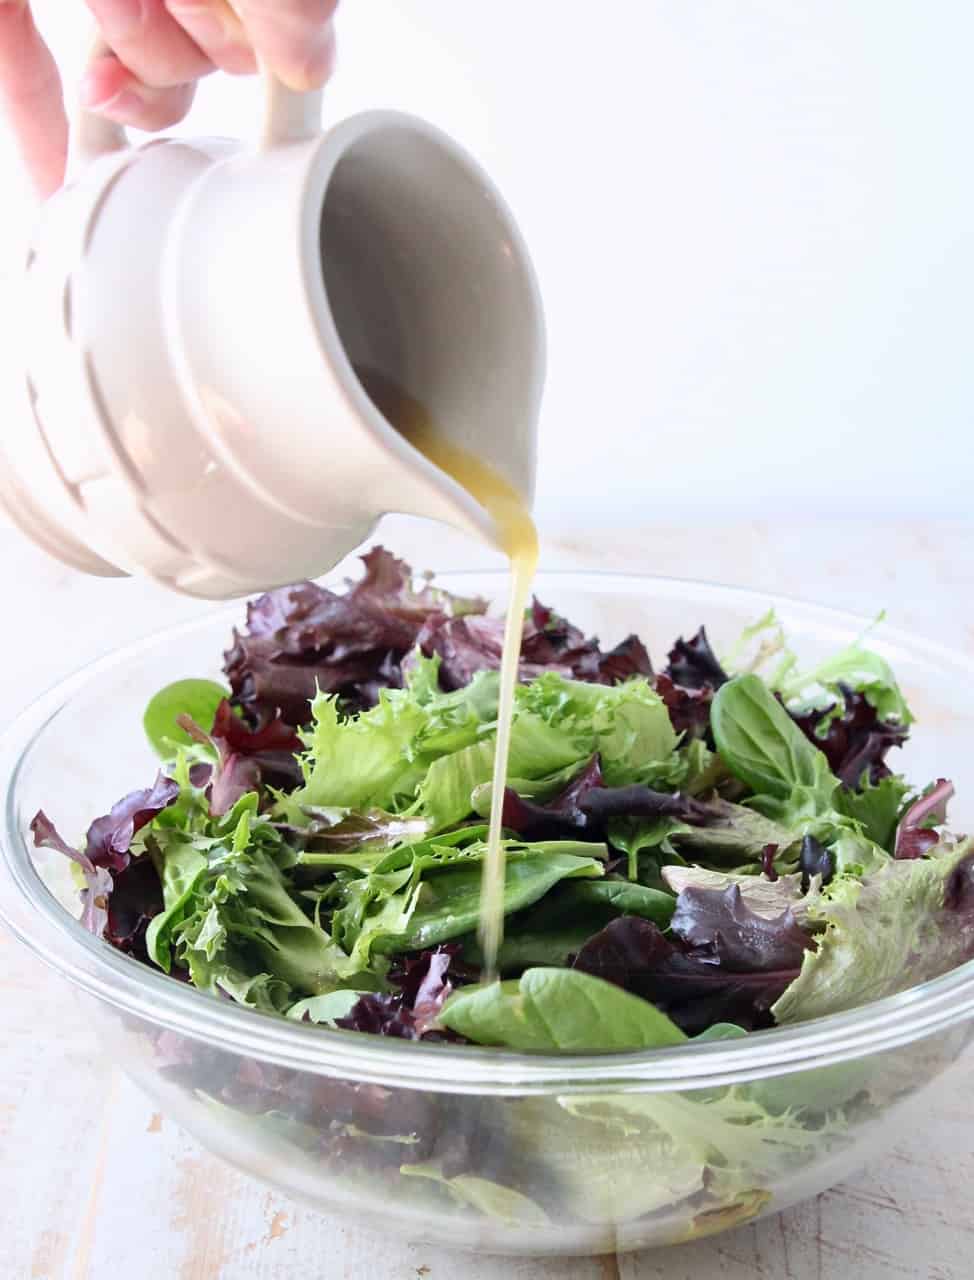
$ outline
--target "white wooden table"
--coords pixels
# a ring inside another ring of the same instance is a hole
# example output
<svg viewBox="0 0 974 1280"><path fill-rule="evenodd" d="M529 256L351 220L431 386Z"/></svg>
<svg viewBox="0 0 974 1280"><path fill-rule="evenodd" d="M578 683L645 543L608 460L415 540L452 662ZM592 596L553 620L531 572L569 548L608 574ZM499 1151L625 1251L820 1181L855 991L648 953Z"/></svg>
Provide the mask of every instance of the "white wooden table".
<svg viewBox="0 0 974 1280"><path fill-rule="evenodd" d="M923 1277L929 1280L967 1280L974 1270L974 1219L969 1192L974 1182L974 1055L959 1063L931 1095L924 1131L897 1134L891 1154L859 1179L779 1216L710 1240L660 1253L550 1262L465 1256L401 1243L305 1209L222 1165L161 1115L102 1058L83 1005L62 980L40 968L14 940L0 934L0 1277L4 1280L288 1280L369 1276L371 1280L502 1280L588 1280L665 1276L669 1280L830 1280ZM552 533L547 542L546 564L641 570L738 583L875 612L885 606L896 623L974 649L973 525L918 523L873 525L823 517L821 521L759 522ZM51 563L0 525L3 605L0 615L0 724L43 688L99 653L171 621L201 613L205 606L163 595L146 583L90 581ZM440 531L399 523L386 539L418 566L483 563L478 551Z"/></svg>

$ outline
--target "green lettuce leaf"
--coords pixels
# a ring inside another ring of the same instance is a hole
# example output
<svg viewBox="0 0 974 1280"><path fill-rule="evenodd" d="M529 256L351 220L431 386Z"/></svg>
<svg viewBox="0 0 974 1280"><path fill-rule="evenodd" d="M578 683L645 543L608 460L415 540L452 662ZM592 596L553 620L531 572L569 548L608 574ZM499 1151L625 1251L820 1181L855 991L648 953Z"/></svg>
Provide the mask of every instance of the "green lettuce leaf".
<svg viewBox="0 0 974 1280"><path fill-rule="evenodd" d="M317 995L334 988L342 977L349 977L349 960L324 929L304 911L288 881L285 869L294 857L268 822L256 815L257 795L247 794L224 819L209 823L209 832L186 833L162 827L155 831L152 853L163 883L165 911L152 922L147 939L150 957L167 972L175 959L188 969L195 986L215 993L222 991L245 1003L282 1010L298 995Z"/></svg>
<svg viewBox="0 0 974 1280"><path fill-rule="evenodd" d="M464 1174L448 1177L444 1174L442 1163L427 1162L423 1164L403 1164L400 1169L401 1175L429 1179L446 1189L458 1205L476 1210L488 1218L511 1226L540 1226L549 1224L548 1216L538 1204L517 1190L491 1180L472 1174Z"/></svg>
<svg viewBox="0 0 974 1280"><path fill-rule="evenodd" d="M435 831L463 820L472 812L489 812L489 785L493 776L495 736L491 735L465 748L432 761L420 788L414 811L426 817ZM556 789L560 780L573 778L587 758L574 739L530 712L518 711L512 727L508 772L509 784L526 793Z"/></svg>
<svg viewBox="0 0 974 1280"><path fill-rule="evenodd" d="M301 1021L306 1019L317 1024L334 1026L336 1019L345 1017L360 998L363 992L351 989L340 989L322 995L309 997L296 1002L288 1009L287 1018L294 1020Z"/></svg>
<svg viewBox="0 0 974 1280"><path fill-rule="evenodd" d="M679 785L686 777L687 763L677 751L679 741L664 703L644 678L635 678L615 686L604 686L571 680L548 672L518 690L519 704L543 718L548 724L570 736L581 748L580 759L586 760L598 752L606 786L620 786L639 783L655 787Z"/></svg>
<svg viewBox="0 0 974 1280"><path fill-rule="evenodd" d="M890 666L879 654L865 648L857 641L808 670L798 670L794 660L786 661L769 680L770 687L780 693L786 702L814 706L824 702L836 702L839 715L845 705L843 686L862 693L882 720L893 720L908 726L914 719Z"/></svg>
<svg viewBox="0 0 974 1280"><path fill-rule="evenodd" d="M864 834L875 844L885 849L891 849L898 821L906 805L911 788L901 776L891 774L873 786L867 779L859 790L841 788L835 795L835 803L838 810L859 824Z"/></svg>
<svg viewBox="0 0 974 1280"><path fill-rule="evenodd" d="M801 972L771 1009L777 1023L788 1024L847 1010L896 993L941 975L974 956L974 888L971 856L974 844L970 839L955 847L939 846L926 860L889 860L863 881L851 876L839 876L810 909L808 918L824 927L816 950L806 952Z"/></svg>
<svg viewBox="0 0 974 1280"><path fill-rule="evenodd" d="M842 714L845 706L844 687L863 694L882 720L894 720L904 725L910 724L913 718L888 662L875 652L865 647L864 641L869 628L854 642L808 669L801 670L797 656L787 645L784 631L772 609L759 620L744 630L738 642L722 660L725 670L735 673L753 673L765 668L773 657L778 657L777 666L765 678L768 687L779 693L788 704L809 708L835 703L837 714Z"/></svg>
<svg viewBox="0 0 974 1280"><path fill-rule="evenodd" d="M313 724L307 738L309 749L305 762L305 786L289 796L288 817L297 822L308 821L302 812L305 806L337 806L360 811L375 808L393 811L411 799L425 771L417 755L417 740L430 719L420 704L399 690L382 690L377 707L357 717L341 717L337 699L320 695L312 702Z"/></svg>

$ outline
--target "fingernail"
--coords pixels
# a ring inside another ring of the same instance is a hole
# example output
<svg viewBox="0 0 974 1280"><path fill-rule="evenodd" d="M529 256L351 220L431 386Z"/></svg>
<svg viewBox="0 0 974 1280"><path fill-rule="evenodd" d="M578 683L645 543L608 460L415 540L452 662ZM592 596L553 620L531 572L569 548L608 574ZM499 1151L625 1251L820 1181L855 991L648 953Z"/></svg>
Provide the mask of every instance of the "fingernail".
<svg viewBox="0 0 974 1280"><path fill-rule="evenodd" d="M326 27L318 29L313 39L309 40L302 50L302 57L280 74L288 87L296 91L305 92L321 87L331 75L335 61L336 45L334 27L329 23Z"/></svg>

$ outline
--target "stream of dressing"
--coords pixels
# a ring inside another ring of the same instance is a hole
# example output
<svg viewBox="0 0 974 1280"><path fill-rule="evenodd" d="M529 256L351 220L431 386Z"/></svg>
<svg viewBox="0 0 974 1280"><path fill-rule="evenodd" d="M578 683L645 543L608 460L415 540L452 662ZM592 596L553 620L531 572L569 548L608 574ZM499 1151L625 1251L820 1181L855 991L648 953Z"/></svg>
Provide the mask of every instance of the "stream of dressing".
<svg viewBox="0 0 974 1280"><path fill-rule="evenodd" d="M520 495L505 478L485 462L443 438L423 406L393 383L373 371L359 368L356 375L379 410L413 446L467 490L492 518L500 534L500 544L510 563L510 586L500 671L497 729L487 850L482 877L479 941L484 958L484 980L497 977L497 955L503 938L505 875L505 851L502 839L503 800L507 776L514 706L525 613L538 558L538 540L534 522Z"/></svg>

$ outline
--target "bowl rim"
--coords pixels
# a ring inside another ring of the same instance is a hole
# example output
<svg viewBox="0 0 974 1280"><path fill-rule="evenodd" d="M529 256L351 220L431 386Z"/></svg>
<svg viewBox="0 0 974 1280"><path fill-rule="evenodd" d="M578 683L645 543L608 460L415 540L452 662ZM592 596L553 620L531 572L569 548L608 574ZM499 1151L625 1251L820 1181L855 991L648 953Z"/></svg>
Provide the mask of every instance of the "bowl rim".
<svg viewBox="0 0 974 1280"><path fill-rule="evenodd" d="M587 1092L594 1088L645 1091L715 1087L803 1071L885 1051L934 1035L974 1015L974 960L913 988L846 1012L827 1015L801 1024L752 1033L737 1040L623 1052L576 1054L527 1054L503 1049L408 1042L299 1023L220 1000L123 955L83 929L49 891L34 867L26 834L19 824L16 799L21 769L38 734L89 681L176 640L206 630L239 611L239 600L191 621L157 631L91 662L41 695L0 734L0 775L6 778L0 839L0 919L38 958L119 1013L224 1050L300 1071L398 1088L408 1083L442 1092L505 1095ZM974 660L939 643L846 611L780 594L680 578L586 570L541 570L536 581L586 591L657 595L677 601L689 596L755 608L755 617L772 608L785 617L798 613L809 623L858 634L872 626L871 642L879 648L898 648L972 678ZM505 570L443 570L436 581L471 591L477 581L503 582Z"/></svg>

